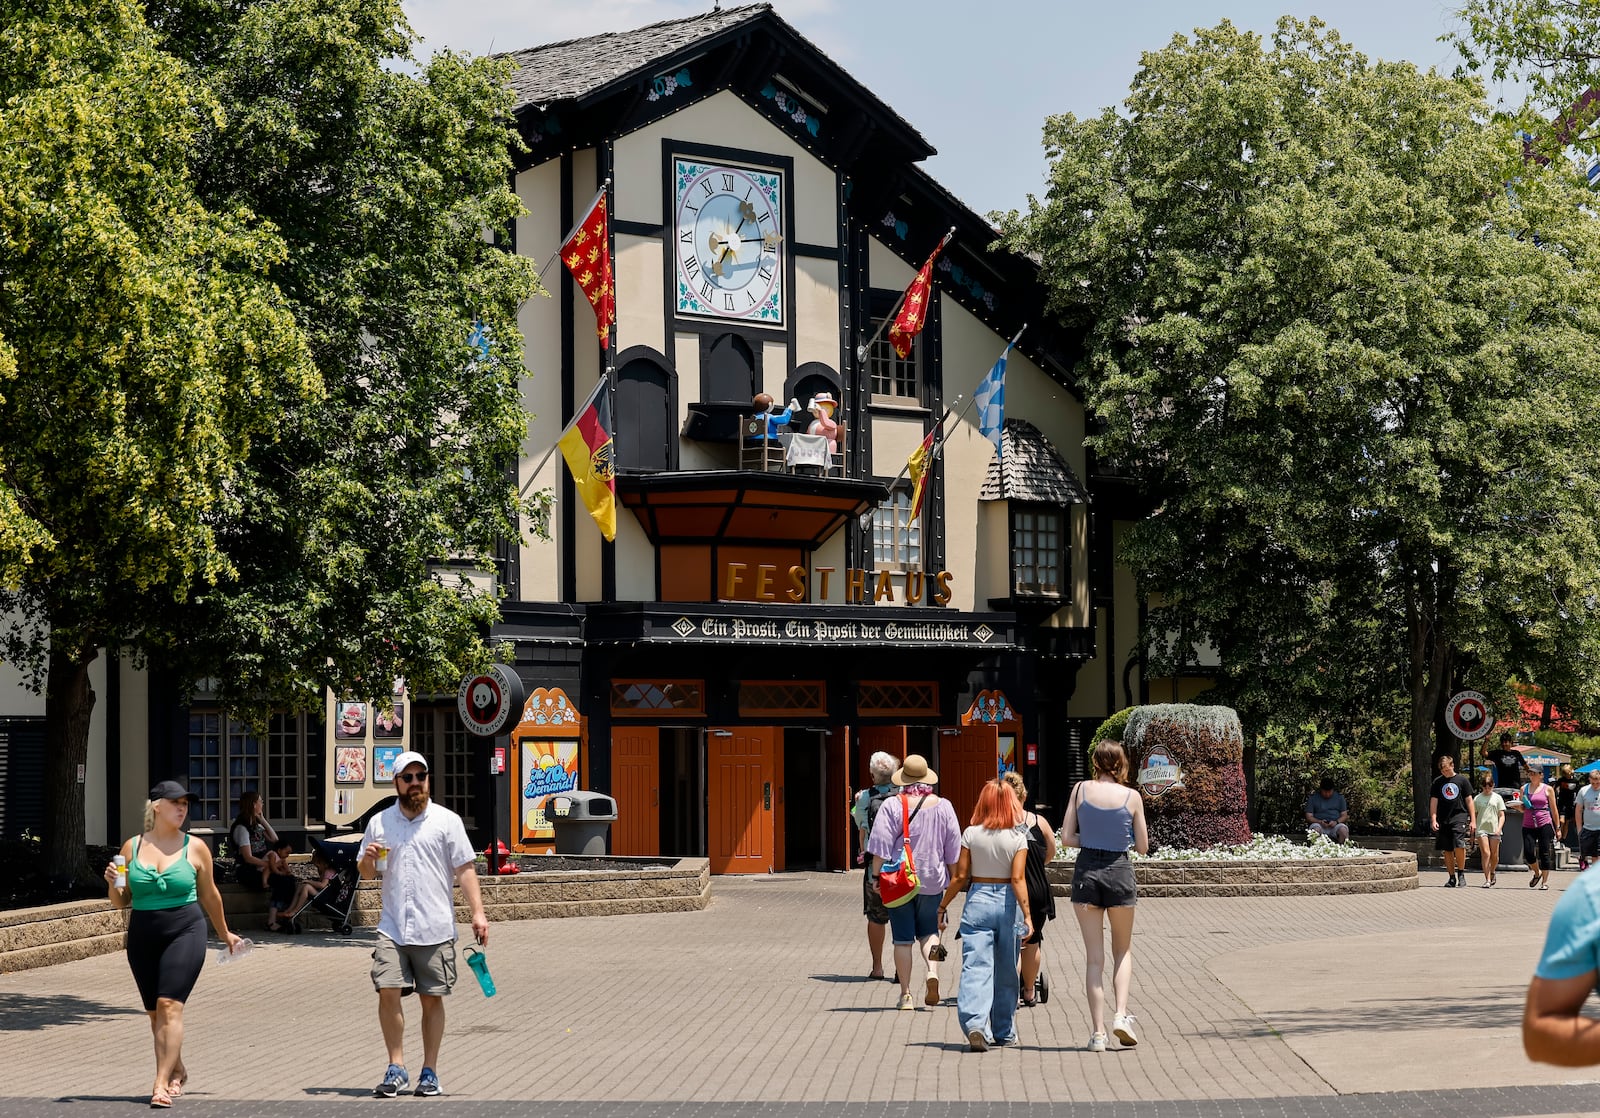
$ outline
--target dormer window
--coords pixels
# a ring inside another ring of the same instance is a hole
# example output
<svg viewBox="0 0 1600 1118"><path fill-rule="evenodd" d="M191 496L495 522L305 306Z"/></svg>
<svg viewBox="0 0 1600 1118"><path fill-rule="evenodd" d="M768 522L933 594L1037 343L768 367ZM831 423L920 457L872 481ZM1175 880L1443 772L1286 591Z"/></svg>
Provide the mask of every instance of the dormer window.
<svg viewBox="0 0 1600 1118"><path fill-rule="evenodd" d="M1012 589L1016 597L1060 597L1064 593L1065 583L1064 573L1068 568L1066 550L1066 517L1064 508L1014 503L1011 508Z"/></svg>

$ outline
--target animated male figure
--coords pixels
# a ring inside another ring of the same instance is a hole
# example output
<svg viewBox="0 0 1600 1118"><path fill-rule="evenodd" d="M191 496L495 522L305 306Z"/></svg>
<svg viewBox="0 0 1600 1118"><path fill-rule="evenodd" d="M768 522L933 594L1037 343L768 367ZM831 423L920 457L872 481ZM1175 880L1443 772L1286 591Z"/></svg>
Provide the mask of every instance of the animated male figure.
<svg viewBox="0 0 1600 1118"><path fill-rule="evenodd" d="M794 415L801 410L797 399L791 399L787 408L780 412L774 410L775 406L773 399L769 394L763 392L756 395L753 399L756 414L766 416L766 432L764 436L750 436L756 439L764 438L768 442L779 442L779 432L788 427Z"/></svg>

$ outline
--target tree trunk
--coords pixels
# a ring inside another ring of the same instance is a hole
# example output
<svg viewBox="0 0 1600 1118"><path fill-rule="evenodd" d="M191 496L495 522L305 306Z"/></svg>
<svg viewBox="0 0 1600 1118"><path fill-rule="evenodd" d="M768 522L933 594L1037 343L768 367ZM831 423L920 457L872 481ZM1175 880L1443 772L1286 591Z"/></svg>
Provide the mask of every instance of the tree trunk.
<svg viewBox="0 0 1600 1118"><path fill-rule="evenodd" d="M1436 768L1432 732L1448 679L1452 648L1444 633L1439 603L1447 592L1440 588L1448 583L1443 571L1418 570L1407 579L1406 610L1408 633L1408 692L1410 700L1410 744L1414 805L1414 827L1419 835L1430 831L1429 792Z"/></svg>
<svg viewBox="0 0 1600 1118"><path fill-rule="evenodd" d="M84 783L79 782L79 769L87 764L88 737L95 696L89 682L89 669L99 651L64 648L52 641L46 695L46 761L45 782L44 871L53 887L64 890L75 881L93 878L87 861Z"/></svg>

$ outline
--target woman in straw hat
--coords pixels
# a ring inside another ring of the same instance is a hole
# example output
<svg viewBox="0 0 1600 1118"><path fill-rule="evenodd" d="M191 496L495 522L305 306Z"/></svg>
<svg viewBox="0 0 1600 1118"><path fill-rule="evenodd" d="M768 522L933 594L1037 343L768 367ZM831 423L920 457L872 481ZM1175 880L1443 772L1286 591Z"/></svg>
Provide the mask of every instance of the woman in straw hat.
<svg viewBox="0 0 1600 1118"><path fill-rule="evenodd" d="M920 755L911 754L890 777L901 793L884 801L867 842L867 851L872 857L870 876L874 882L885 861L898 855L905 831L901 823L908 821L914 865L919 878L919 894L909 902L890 909L890 927L896 971L900 987L899 1010L910 1011L916 1008L910 989L913 943L917 944L927 969L924 1005L939 1005L938 959L931 954L938 945L938 906L960 854L960 828L952 806L933 792L939 776Z"/></svg>

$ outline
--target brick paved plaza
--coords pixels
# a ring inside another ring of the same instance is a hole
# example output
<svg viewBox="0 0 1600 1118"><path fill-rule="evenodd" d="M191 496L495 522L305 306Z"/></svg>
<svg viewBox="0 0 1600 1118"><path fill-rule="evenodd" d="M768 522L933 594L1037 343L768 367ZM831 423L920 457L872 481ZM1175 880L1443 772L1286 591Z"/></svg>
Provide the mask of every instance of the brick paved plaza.
<svg viewBox="0 0 1600 1118"><path fill-rule="evenodd" d="M786 1117L1023 1115L1063 1102L1085 1115L1564 1114L1600 1110L1600 1074L1535 1067L1520 1053L1520 1004L1557 892L1529 892L1512 873L1495 889L1443 890L1443 874L1424 870L1420 891L1328 898L1146 900L1139 908L1134 1005L1142 1029L1139 1048L1096 1055L1082 1050L1089 1031L1080 988L1082 949L1070 912L1047 928L1046 967L1054 986L1050 1003L1020 1013L1021 1047L969 1054L954 1022L955 966L949 966L944 1006L900 1014L891 984L861 980L868 968L857 875L801 874L715 880L713 904L705 912L493 924L490 955L500 995L485 1001L469 978L448 1002L450 1021L440 1072L446 1099L368 1099L384 1068L367 968L371 933L286 939L245 927L264 946L236 967L207 967L186 1015L191 1091L174 1109L200 1116L334 1114L379 1107L427 1107L453 1115L654 1118L691 1114ZM0 1115L123 1113L145 1102L151 1063L148 1029L121 954L0 977ZM414 1073L421 1047L412 1005L407 1047Z"/></svg>

